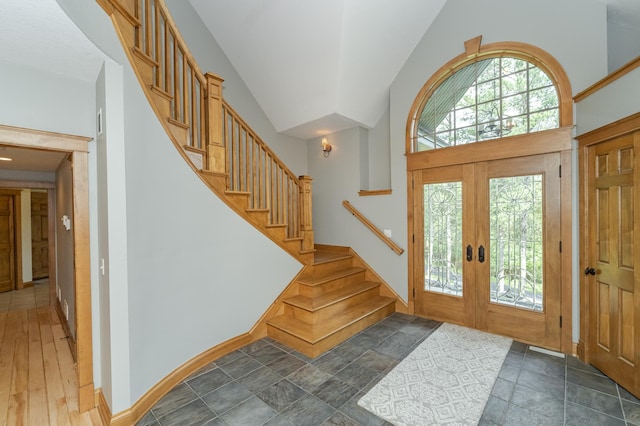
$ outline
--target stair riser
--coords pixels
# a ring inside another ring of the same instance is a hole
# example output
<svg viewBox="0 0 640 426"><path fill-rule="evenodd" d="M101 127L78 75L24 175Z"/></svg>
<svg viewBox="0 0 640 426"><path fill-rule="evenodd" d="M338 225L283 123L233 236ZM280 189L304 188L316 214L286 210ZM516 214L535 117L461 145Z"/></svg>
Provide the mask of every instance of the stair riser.
<svg viewBox="0 0 640 426"><path fill-rule="evenodd" d="M344 259L335 260L330 262L317 264L311 266L305 274L304 278L311 276L319 276L332 273L341 270L346 269L352 266L352 258L348 258Z"/></svg>
<svg viewBox="0 0 640 426"><path fill-rule="evenodd" d="M291 305L285 303L284 315L289 315L311 324L317 324L325 321L333 317L338 314L343 312L378 295L379 287L375 287L320 309L313 312Z"/></svg>
<svg viewBox="0 0 640 426"><path fill-rule="evenodd" d="M300 352L309 357L314 358L343 342L359 332L385 318L389 315L394 312L394 304L392 303L380 309L340 330L324 339L312 344L306 341L272 326L268 325L268 335L274 339Z"/></svg>
<svg viewBox="0 0 640 426"><path fill-rule="evenodd" d="M365 273L363 271L351 275L326 282L318 285L312 286L301 284L300 287L300 294L307 297L314 298L342 288L346 286L360 282L365 279Z"/></svg>

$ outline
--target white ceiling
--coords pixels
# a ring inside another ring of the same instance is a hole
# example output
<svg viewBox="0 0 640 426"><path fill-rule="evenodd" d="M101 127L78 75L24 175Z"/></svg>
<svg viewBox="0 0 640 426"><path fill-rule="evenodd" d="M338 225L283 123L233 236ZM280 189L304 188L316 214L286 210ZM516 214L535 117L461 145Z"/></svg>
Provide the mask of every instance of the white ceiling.
<svg viewBox="0 0 640 426"><path fill-rule="evenodd" d="M0 145L0 158L9 158L14 161L6 161L0 160L0 169L11 170L33 171L38 172L52 172L56 171L61 162L67 155L67 153L61 152L19 148Z"/></svg>
<svg viewBox="0 0 640 426"><path fill-rule="evenodd" d="M444 4L446 0L245 0L189 0L259 103L278 132L307 139L358 125L374 127L388 107L388 94L391 83Z"/></svg>
<svg viewBox="0 0 640 426"><path fill-rule="evenodd" d="M388 107L388 92L391 83L417 43L447 0L190 0L275 127L277 131L306 139L356 126L373 127ZM56 0L0 0L0 61L12 62L85 81L95 81L105 55L89 41L60 8ZM640 28L640 0L599 0L609 5L609 22L624 28ZM46 153L28 151L10 165L0 162L0 169L9 167L26 170L43 167L49 171L55 170L61 159L57 154L48 162Z"/></svg>

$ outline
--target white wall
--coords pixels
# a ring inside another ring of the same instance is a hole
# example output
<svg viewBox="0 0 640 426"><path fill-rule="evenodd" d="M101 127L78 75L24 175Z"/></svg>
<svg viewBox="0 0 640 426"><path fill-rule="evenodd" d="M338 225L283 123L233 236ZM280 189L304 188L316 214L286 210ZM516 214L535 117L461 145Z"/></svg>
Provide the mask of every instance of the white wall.
<svg viewBox="0 0 640 426"><path fill-rule="evenodd" d="M166 0L167 4L174 20L201 69L203 73L210 72L224 79L223 88L223 95L225 99L231 106L265 142L292 171L297 176L307 174L306 153L306 146L305 141L297 138L277 133L275 129L237 72L233 67L220 47L208 31L206 27L189 2L184 0Z"/></svg>
<svg viewBox="0 0 640 426"><path fill-rule="evenodd" d="M576 104L577 126L577 135L583 134L600 127L631 115L640 112L640 69L636 68L635 70L627 74Z"/></svg>
<svg viewBox="0 0 640 426"><path fill-rule="evenodd" d="M124 163L110 156L111 136L107 135L105 161L100 143L97 148L98 168L106 161L106 178L109 186L114 179L123 181L126 207L126 231L113 228L111 187L105 201L101 192L97 202L107 207L108 249L110 266L108 283L100 283L102 329L111 348L102 351L102 362L111 364L101 369L103 388L110 379L112 412L117 413L129 407L160 380L176 368L203 351L250 329L300 269L300 264L239 217L216 197L188 166L171 143L148 104L129 65L123 61L122 100L124 107ZM106 16L95 2L75 2L60 0L68 14L100 48L119 61L122 55L113 45L114 39L104 32L114 31L103 24ZM122 232L126 232L126 284L116 282L113 249L114 239L119 239ZM128 342L115 334L124 327ZM107 79L105 92L108 99L111 89ZM187 29L202 23L187 21ZM100 228L106 226L102 215L98 220ZM242 102L249 104L255 101L238 96ZM107 246L100 241L101 256ZM205 53L210 46L206 45L201 42ZM126 286L126 294L122 294L122 284ZM304 165L306 157L297 162Z"/></svg>
<svg viewBox="0 0 640 426"><path fill-rule="evenodd" d="M33 280L32 261L32 242L31 219L31 189L22 189L20 196L21 220L22 255L22 276L23 282L30 282Z"/></svg>
<svg viewBox="0 0 640 426"><path fill-rule="evenodd" d="M75 340L75 270L74 239L75 225L73 203L73 175L71 162L65 159L61 163L56 173L56 204L55 209L56 261L57 287L60 291L60 303L72 336ZM63 217L70 221L70 226L68 230L63 223Z"/></svg>
<svg viewBox="0 0 640 426"><path fill-rule="evenodd" d="M0 124L92 137L94 133L94 99L93 84L49 73L13 63L0 61Z"/></svg>
<svg viewBox="0 0 640 426"><path fill-rule="evenodd" d="M382 229L391 229L393 238L401 247L408 249L405 139L406 125L412 103L427 79L448 61L464 52L464 42L479 35L483 35L482 44L504 41L515 41L534 45L548 52L558 60L568 75L574 94L584 89L607 74L606 7L599 2L586 0L519 2L517 8L509 0L448 0L435 21L418 45L394 81L390 90L389 129L389 151L392 195L358 198L352 182L358 179L358 173L351 170L359 164L354 146L355 136L343 132L328 138L337 147L327 162L316 153L317 140L309 141L309 171L314 180L314 225L316 238L319 242L351 245L406 301L408 290L408 266L407 253L397 256L354 220L337 202L343 194L366 216ZM574 298L578 297L578 289L574 287ZM375 173L375 167L370 167L370 174ZM370 148L369 155L377 151Z"/></svg>

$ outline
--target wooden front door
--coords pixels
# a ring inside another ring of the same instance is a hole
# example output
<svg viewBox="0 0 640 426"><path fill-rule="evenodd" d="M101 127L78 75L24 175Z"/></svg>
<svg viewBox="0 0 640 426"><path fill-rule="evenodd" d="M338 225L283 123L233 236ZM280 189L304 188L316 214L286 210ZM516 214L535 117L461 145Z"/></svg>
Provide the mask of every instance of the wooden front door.
<svg viewBox="0 0 640 426"><path fill-rule="evenodd" d="M420 270L415 273L415 312L420 315L512 337L522 341L556 350L561 349L560 210L560 154L554 153L511 159L489 161L414 171L415 229L422 234L416 256L423 257L416 264Z"/></svg>
<svg viewBox="0 0 640 426"><path fill-rule="evenodd" d="M637 396L640 385L637 381L640 343L639 339L640 301L640 268L634 268L640 254L640 248L636 243L640 230L639 214L640 210L640 176L638 172L640 157L640 131L591 146L588 151L587 216L588 238L585 280L588 290L589 327L588 350L588 361Z"/></svg>
<svg viewBox="0 0 640 426"><path fill-rule="evenodd" d="M31 224L32 246L32 272L33 280L49 277L48 262L49 257L48 252L48 194L40 192L31 192Z"/></svg>
<svg viewBox="0 0 640 426"><path fill-rule="evenodd" d="M15 247L14 216L14 197L10 195L0 195L0 292L10 291L15 289L15 278L16 274L15 267Z"/></svg>

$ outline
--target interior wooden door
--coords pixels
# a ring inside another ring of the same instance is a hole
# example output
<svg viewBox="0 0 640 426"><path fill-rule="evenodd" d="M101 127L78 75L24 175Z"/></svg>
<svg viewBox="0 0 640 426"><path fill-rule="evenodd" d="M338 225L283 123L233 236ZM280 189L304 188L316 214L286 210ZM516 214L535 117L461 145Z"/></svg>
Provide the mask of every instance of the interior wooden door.
<svg viewBox="0 0 640 426"><path fill-rule="evenodd" d="M556 350L561 349L560 210L560 154L556 153L420 170L414 173L414 229L421 237L417 238L414 263L415 314L512 337L522 341Z"/></svg>
<svg viewBox="0 0 640 426"><path fill-rule="evenodd" d="M34 280L49 277L48 262L49 257L48 252L48 194L45 192L31 192L31 224L32 246L32 275Z"/></svg>
<svg viewBox="0 0 640 426"><path fill-rule="evenodd" d="M0 195L0 292L12 291L15 287L15 246L14 223L14 207L13 196L9 195Z"/></svg>
<svg viewBox="0 0 640 426"><path fill-rule="evenodd" d="M632 392L637 388L636 377L638 344L637 340L640 296L640 274L634 264L640 254L636 243L640 230L638 219L640 196L638 170L640 133L624 136L590 147L588 155L588 214L589 237L587 266L584 272L587 276L589 317L589 361L600 370Z"/></svg>

